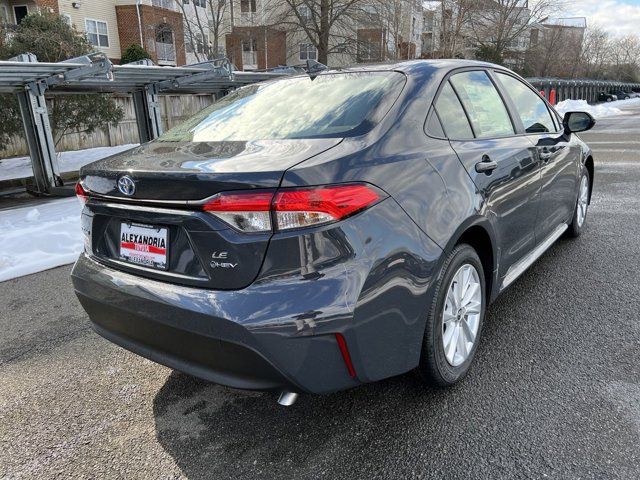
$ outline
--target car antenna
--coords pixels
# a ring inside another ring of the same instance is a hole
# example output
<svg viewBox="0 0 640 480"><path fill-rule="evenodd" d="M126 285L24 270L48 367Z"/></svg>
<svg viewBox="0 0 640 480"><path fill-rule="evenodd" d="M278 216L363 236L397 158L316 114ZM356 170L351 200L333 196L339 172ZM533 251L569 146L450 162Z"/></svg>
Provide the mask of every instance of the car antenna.
<svg viewBox="0 0 640 480"><path fill-rule="evenodd" d="M323 71L328 70L327 66L321 63L314 60L309 59L307 62L307 68L306 66L307 73L312 81L317 77L319 73Z"/></svg>

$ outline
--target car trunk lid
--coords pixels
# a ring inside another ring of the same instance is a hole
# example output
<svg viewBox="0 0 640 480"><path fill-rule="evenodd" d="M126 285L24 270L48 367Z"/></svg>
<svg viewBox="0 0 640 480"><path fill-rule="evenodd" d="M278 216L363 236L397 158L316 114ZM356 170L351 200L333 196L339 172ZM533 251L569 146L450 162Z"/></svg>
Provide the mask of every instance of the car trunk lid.
<svg viewBox="0 0 640 480"><path fill-rule="evenodd" d="M260 188L274 188L278 186L284 172L291 167L339 144L342 139L336 138L321 139L271 140L245 142L168 142L156 141L87 165L81 171L83 186L92 193L109 197L145 201L197 201L211 196L221 191ZM124 175L128 175L135 182L135 190L131 195L127 195L118 189L117 181Z"/></svg>
<svg viewBox="0 0 640 480"><path fill-rule="evenodd" d="M238 231L202 208L202 201L221 192L258 189L277 189L285 171L292 166L336 146L342 139L306 139L245 142L192 143L154 142L88 165L81 170L80 180L89 195L82 219L88 253L109 266L145 277L179 284L216 289L240 289L250 284L258 275L272 232L245 233ZM118 188L118 182L127 175L134 184L133 191Z"/></svg>

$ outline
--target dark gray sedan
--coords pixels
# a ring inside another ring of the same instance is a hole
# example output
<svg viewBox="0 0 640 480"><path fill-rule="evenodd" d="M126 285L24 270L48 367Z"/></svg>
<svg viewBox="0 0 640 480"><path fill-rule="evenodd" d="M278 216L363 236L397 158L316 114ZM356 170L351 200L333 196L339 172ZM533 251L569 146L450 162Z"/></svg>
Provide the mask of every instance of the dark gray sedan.
<svg viewBox="0 0 640 480"><path fill-rule="evenodd" d="M313 78L301 75L239 89L151 143L83 167L76 192L86 202L82 216L86 247L71 273L75 289L97 332L118 345L165 365L220 384L245 389L281 390L281 403L292 403L298 392L327 393L415 370L432 385L448 386L460 380L468 372L479 344L486 307L562 235L579 236L584 227L593 183L594 163L590 150L574 133L592 128L594 121L587 113L573 112L562 118L528 83L510 71L492 64L463 61L420 61L322 72Z"/></svg>

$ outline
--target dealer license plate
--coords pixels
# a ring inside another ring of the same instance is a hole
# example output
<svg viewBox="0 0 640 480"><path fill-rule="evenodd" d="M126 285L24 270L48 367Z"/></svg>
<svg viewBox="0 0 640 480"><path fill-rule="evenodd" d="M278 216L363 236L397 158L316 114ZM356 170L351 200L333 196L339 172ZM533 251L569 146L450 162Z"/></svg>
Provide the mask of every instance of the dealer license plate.
<svg viewBox="0 0 640 480"><path fill-rule="evenodd" d="M120 246L120 259L127 262L143 266L159 269L167 270L168 234L168 229L164 228L123 222L121 223Z"/></svg>

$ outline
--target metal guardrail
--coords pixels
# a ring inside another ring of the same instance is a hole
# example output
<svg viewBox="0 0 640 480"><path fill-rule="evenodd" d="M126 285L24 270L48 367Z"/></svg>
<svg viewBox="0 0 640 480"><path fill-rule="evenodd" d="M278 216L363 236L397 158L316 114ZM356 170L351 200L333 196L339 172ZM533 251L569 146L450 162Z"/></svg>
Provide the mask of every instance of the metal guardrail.
<svg viewBox="0 0 640 480"><path fill-rule="evenodd" d="M574 79L540 78L527 78L530 83L544 93L548 100L555 96L556 103L567 99L580 100L585 100L590 103L594 103L598 101L598 95L602 92L609 93L620 90L627 91L640 91L640 83L635 83L612 81L581 79Z"/></svg>

